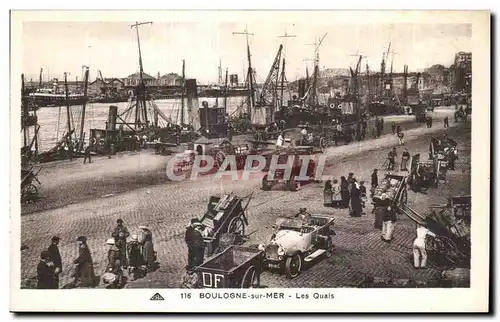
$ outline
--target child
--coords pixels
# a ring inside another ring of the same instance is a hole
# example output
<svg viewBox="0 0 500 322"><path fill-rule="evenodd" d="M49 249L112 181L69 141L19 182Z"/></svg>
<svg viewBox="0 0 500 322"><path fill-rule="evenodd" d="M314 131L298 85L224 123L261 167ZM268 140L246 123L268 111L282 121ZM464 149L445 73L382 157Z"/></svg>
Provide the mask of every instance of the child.
<svg viewBox="0 0 500 322"><path fill-rule="evenodd" d="M194 270L192 267L186 267L186 272L183 277L182 280L181 284L181 288L193 289L198 288L199 279L198 275Z"/></svg>
<svg viewBox="0 0 500 322"><path fill-rule="evenodd" d="M362 205L362 208L364 208L366 207L367 197L367 192L366 188L364 184L364 181L361 181L360 184L359 188L360 192L360 196ZM364 215L365 213L363 210L361 214Z"/></svg>

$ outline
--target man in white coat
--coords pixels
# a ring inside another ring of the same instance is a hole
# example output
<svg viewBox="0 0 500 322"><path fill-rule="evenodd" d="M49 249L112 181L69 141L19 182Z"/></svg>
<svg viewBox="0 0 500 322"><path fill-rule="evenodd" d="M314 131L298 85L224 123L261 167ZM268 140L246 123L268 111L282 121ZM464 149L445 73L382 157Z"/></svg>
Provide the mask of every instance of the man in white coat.
<svg viewBox="0 0 500 322"><path fill-rule="evenodd" d="M414 266L417 269L425 269L427 261L427 256L425 244L425 240L427 235L434 237L437 236L433 232L429 231L426 227L418 223L416 231L417 236L413 244Z"/></svg>
<svg viewBox="0 0 500 322"><path fill-rule="evenodd" d="M284 139L284 134L282 133L280 133L277 139L276 144L276 148L279 149L283 147Z"/></svg>

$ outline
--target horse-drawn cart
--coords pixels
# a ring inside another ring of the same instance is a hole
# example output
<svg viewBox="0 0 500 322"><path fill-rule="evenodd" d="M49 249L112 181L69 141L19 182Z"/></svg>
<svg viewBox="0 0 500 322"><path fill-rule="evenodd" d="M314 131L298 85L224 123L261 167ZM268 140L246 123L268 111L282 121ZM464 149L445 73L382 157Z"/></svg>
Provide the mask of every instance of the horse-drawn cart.
<svg viewBox="0 0 500 322"><path fill-rule="evenodd" d="M324 128L320 125L321 126L299 126L299 128L305 128L308 134L301 138L301 146L309 146L313 147L318 148L323 152L331 145L328 135L326 133Z"/></svg>
<svg viewBox="0 0 500 322"><path fill-rule="evenodd" d="M264 252L255 248L236 246L230 246L220 253L209 258L202 264L194 269L201 279L201 288L250 288L260 285L260 277L262 270L263 257Z"/></svg>
<svg viewBox="0 0 500 322"><path fill-rule="evenodd" d="M421 215L411 207L407 205L400 210L417 223L425 226L437 236L437 237L426 239L426 248L434 260L437 264L449 268L454 268L461 263L469 264L471 252L470 235L470 196L461 196L459 197L450 197L447 204L431 206L429 214L426 216Z"/></svg>
<svg viewBox="0 0 500 322"><path fill-rule="evenodd" d="M447 170L446 166L442 166L443 162L436 159L432 160L422 161L420 159L420 154L416 154L412 156L410 164L410 174L408 178L408 183L414 192L421 192L425 191L432 186L438 187L440 181L446 181L446 176Z"/></svg>
<svg viewBox="0 0 500 322"><path fill-rule="evenodd" d="M34 200L34 199L38 197L38 190L34 182L36 182L40 185L41 184L38 178L38 173L41 171L42 167L41 167L36 170L35 171L34 166L30 166L29 168L21 169L21 202L25 203L26 202L30 202Z"/></svg>
<svg viewBox="0 0 500 322"><path fill-rule="evenodd" d="M458 159L457 142L451 139L447 138L440 139L438 138L432 137L429 146L429 159L441 161L441 167L446 167L447 169L454 170L455 161Z"/></svg>
<svg viewBox="0 0 500 322"><path fill-rule="evenodd" d="M224 248L224 246L240 243L245 235L245 227L249 225L245 212L252 198L252 194L244 198L240 198L233 194L229 194L221 197L214 196L210 197L206 213L200 220L207 232L204 238L206 256L211 256ZM246 200L246 204L242 205L244 200Z"/></svg>

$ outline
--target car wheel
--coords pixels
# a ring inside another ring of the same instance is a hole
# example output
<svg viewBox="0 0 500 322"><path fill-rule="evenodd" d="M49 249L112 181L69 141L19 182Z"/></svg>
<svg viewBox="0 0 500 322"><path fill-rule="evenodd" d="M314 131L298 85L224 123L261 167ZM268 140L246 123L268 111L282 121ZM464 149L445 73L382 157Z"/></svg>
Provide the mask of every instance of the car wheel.
<svg viewBox="0 0 500 322"><path fill-rule="evenodd" d="M285 265L285 269L286 277L290 279L292 279L296 277L300 274L302 267L302 258L300 254L297 254L293 256L287 257Z"/></svg>
<svg viewBox="0 0 500 322"><path fill-rule="evenodd" d="M288 186L290 191L294 191L295 192L300 190L301 186L301 185L300 181L291 180L290 182L289 180Z"/></svg>
<svg viewBox="0 0 500 322"><path fill-rule="evenodd" d="M269 191L271 188L271 184L268 180L266 175L262 180L262 190L267 191Z"/></svg>

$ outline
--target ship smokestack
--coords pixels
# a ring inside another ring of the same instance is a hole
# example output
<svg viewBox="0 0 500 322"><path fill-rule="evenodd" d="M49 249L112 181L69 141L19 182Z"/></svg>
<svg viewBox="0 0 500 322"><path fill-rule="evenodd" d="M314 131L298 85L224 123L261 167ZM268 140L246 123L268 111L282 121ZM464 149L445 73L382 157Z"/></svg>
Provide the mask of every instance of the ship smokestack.
<svg viewBox="0 0 500 322"><path fill-rule="evenodd" d="M298 82L298 94L299 98L300 98L304 97L305 93L305 87L306 83L304 79L300 79Z"/></svg>
<svg viewBox="0 0 500 322"><path fill-rule="evenodd" d="M198 98L197 85L196 79L186 79L187 97L187 107L189 124L192 125L195 130L197 130L201 127L200 123L199 106Z"/></svg>
<svg viewBox="0 0 500 322"><path fill-rule="evenodd" d="M118 107L116 106L111 105L109 108L108 122L107 123L108 127L107 130L114 131L116 130L116 124Z"/></svg>

